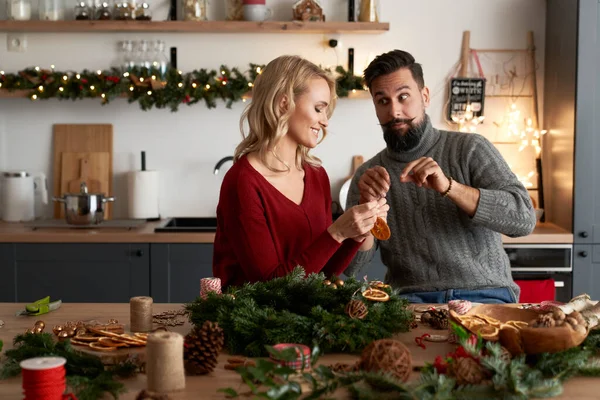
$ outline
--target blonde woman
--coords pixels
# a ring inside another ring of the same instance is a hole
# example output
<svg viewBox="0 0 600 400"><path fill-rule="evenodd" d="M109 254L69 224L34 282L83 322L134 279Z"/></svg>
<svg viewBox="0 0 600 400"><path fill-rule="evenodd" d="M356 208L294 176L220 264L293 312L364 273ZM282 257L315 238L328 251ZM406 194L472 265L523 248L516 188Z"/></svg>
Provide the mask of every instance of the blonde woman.
<svg viewBox="0 0 600 400"><path fill-rule="evenodd" d="M335 81L315 64L296 56L282 56L270 62L255 81L252 101L241 117L241 130L247 121L249 131L235 150L234 164L227 173L222 184L217 212L218 225L214 245L213 274L220 278L224 287L231 285L238 286L246 282L263 281L286 275L299 265L308 273L324 272L328 276L341 274L350 262L379 215L385 216L389 208L383 199L356 206L348 210L332 224L330 184L328 177L319 160L309 153L325 137L329 119L335 107Z"/></svg>

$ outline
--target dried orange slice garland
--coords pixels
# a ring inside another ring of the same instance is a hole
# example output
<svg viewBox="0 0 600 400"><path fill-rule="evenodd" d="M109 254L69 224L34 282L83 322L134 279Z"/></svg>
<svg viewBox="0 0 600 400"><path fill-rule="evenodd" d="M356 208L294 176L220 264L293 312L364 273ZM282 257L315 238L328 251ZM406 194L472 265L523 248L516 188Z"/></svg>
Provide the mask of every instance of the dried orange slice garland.
<svg viewBox="0 0 600 400"><path fill-rule="evenodd" d="M385 220L378 216L374 226L370 231L376 239L381 240L387 240L391 237L391 233L390 229Z"/></svg>
<svg viewBox="0 0 600 400"><path fill-rule="evenodd" d="M383 302L387 302L390 298L390 296L385 292L381 290L373 288L370 288L362 292L362 296L366 299L373 301Z"/></svg>

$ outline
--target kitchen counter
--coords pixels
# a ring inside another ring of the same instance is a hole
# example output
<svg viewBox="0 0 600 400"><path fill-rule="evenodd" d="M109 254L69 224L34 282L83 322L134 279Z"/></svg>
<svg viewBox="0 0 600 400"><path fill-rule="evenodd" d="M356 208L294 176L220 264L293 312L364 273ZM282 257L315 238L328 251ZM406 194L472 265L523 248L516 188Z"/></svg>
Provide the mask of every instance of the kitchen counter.
<svg viewBox="0 0 600 400"><path fill-rule="evenodd" d="M211 232L184 232L180 233L166 232L154 232L154 229L166 221L157 221L145 223L136 228L129 229L115 228L42 228L33 229L21 223L0 222L0 242L9 243L213 243L215 234ZM533 233L529 236L518 238L510 238L503 235L503 242L513 244L534 244L555 243L568 244L573 243L573 234L551 223L537 224Z"/></svg>
<svg viewBox="0 0 600 400"><path fill-rule="evenodd" d="M4 343L5 349L11 348L13 337L31 327L36 320L43 320L48 328L68 321L89 320L107 321L109 319L117 319L128 327L130 307L128 303L111 304L69 303L64 304L56 311L37 317L14 316L16 311L23 308L24 304L14 303L0 303L0 319L4 320L4 325L0 330L0 338ZM222 352L218 359L218 364L212 373L202 376L186 376L186 389L169 394L169 398L176 400L187 400L198 399L201 392L203 399L226 399L225 395L216 391L220 388L231 387L239 390L242 382L239 375L235 372L224 369L228 355ZM413 366L423 366L426 362L432 363L437 355L445 355L456 347L448 343L426 342L426 349L418 348L413 339L425 333L431 333L431 329L420 326L410 332L397 334L396 338L404 343L411 352ZM563 393L552 399L578 399L585 400L597 399L600 386L600 378L578 377L566 381ZM119 396L119 400L134 400L139 392L146 387L147 382L145 374L139 374L134 377L123 380L126 392ZM22 399L22 377L18 376L3 381L0 387L0 398L8 400ZM330 365L336 363L354 363L358 359L358 355L344 354L327 354L320 358L319 364ZM181 304L155 304L153 306L153 314L181 308ZM190 331L191 325L186 321L184 325L175 327L170 329L184 335ZM347 398L343 391L337 391L332 398ZM410 381L418 379L420 373L413 371Z"/></svg>

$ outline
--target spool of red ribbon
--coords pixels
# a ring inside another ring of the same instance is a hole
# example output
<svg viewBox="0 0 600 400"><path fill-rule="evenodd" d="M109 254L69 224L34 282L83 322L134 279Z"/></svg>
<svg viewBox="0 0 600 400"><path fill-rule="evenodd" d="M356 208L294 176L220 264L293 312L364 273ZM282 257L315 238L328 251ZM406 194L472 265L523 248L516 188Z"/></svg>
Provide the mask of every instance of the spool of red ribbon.
<svg viewBox="0 0 600 400"><path fill-rule="evenodd" d="M65 394L66 386L65 378L66 374L65 367L66 359L62 357L37 357L22 361L20 364L22 371L22 384L24 396L24 400L59 400L72 399L76 400L75 396L71 394Z"/></svg>
<svg viewBox="0 0 600 400"><path fill-rule="evenodd" d="M208 292L214 292L221 295L221 282L220 278L211 277L209 278L202 278L200 284L200 297L206 300Z"/></svg>

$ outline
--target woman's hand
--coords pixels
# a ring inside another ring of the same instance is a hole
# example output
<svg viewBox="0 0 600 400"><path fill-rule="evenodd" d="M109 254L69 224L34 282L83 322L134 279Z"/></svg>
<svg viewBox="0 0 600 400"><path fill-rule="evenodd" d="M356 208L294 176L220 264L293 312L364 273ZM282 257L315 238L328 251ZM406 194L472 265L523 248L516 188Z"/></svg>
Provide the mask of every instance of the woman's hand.
<svg viewBox="0 0 600 400"><path fill-rule="evenodd" d="M387 215L388 206L384 197L380 199L354 206L349 209L336 220L328 229L328 231L334 239L340 243L349 238L357 238L361 236L369 234L369 232L373 227L377 218L380 214Z"/></svg>

